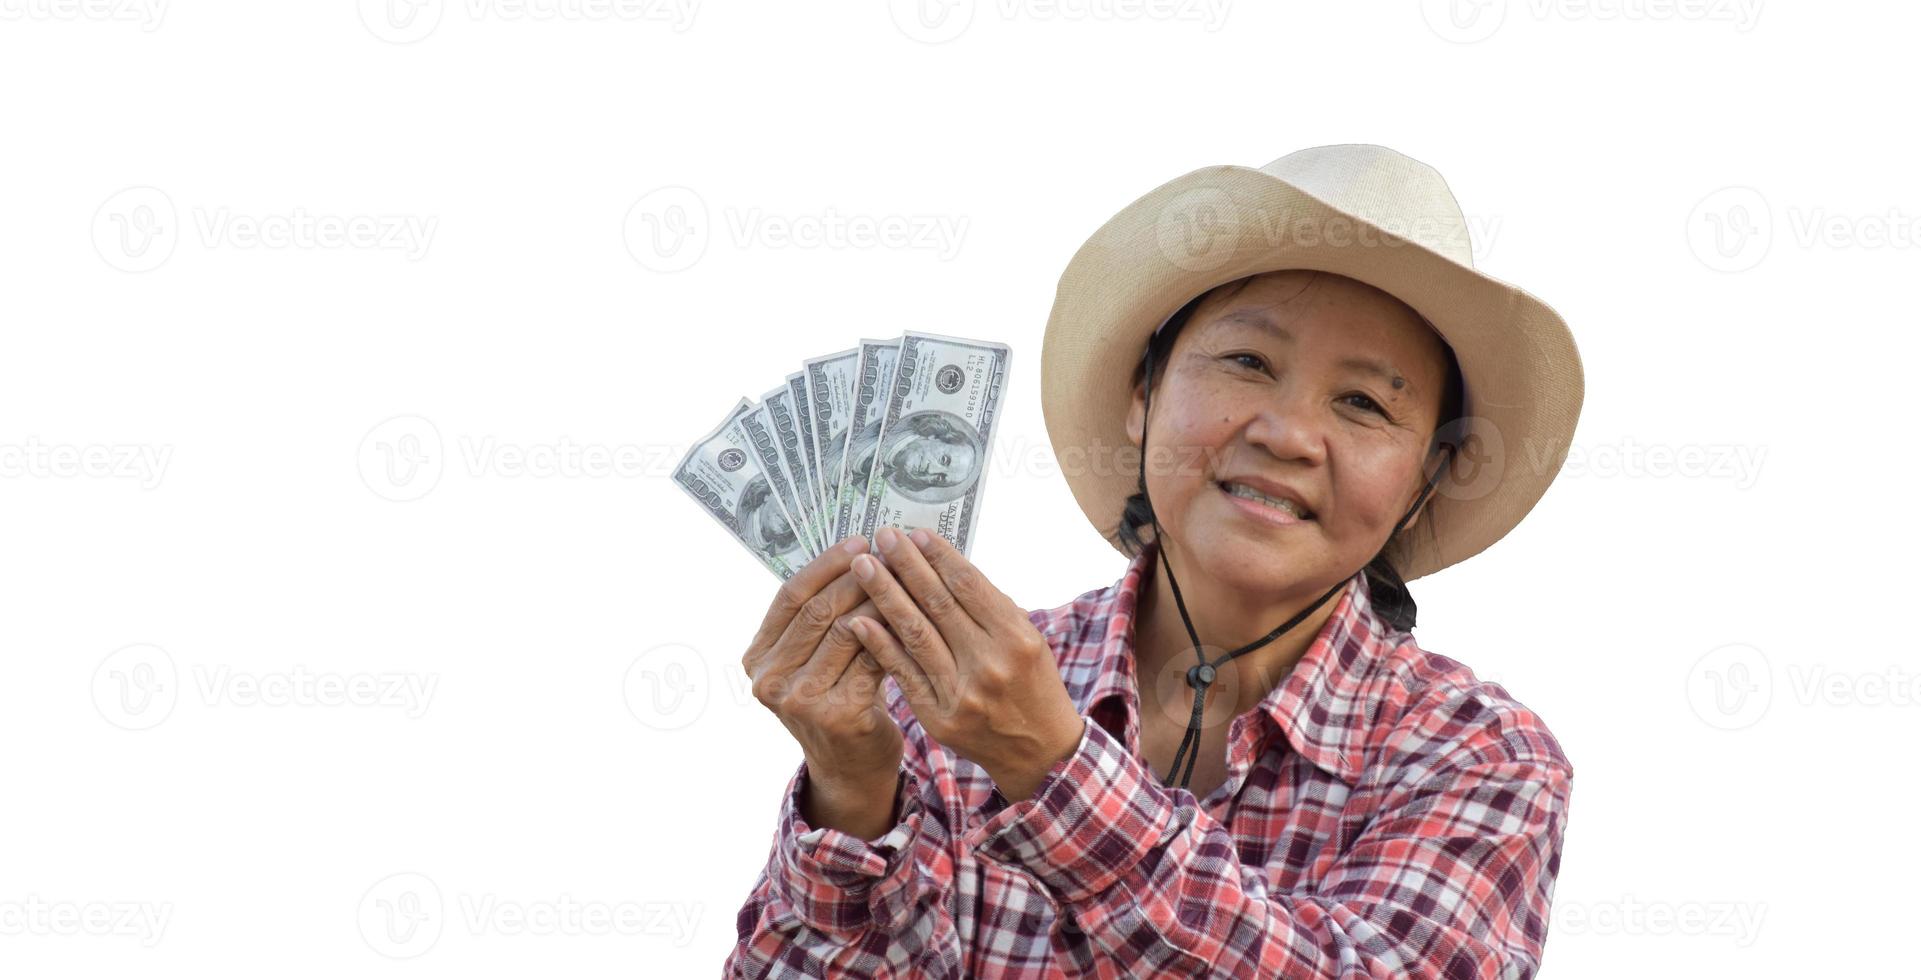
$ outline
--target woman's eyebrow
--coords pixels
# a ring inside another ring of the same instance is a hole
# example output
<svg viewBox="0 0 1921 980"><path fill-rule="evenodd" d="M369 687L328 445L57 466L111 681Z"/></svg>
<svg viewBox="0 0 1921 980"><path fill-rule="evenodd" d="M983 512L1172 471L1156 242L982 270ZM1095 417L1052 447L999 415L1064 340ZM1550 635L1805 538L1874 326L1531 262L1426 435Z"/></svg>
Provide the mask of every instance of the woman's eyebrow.
<svg viewBox="0 0 1921 980"><path fill-rule="evenodd" d="M1338 367L1376 376L1397 391L1413 392L1413 385L1386 361L1359 355L1348 355L1336 363ZM1288 330L1276 322L1267 311L1256 308L1244 308L1228 312L1219 318L1218 323L1236 323L1254 328L1290 344L1295 338Z"/></svg>

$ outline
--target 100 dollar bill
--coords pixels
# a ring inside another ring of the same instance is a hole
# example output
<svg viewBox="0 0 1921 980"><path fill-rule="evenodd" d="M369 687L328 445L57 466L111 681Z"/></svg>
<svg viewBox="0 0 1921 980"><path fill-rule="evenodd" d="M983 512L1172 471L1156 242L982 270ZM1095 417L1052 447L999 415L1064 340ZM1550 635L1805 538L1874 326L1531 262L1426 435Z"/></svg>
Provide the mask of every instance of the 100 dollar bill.
<svg viewBox="0 0 1921 980"><path fill-rule="evenodd" d="M763 468L773 483L791 519L799 526L810 557L826 549L826 538L802 479L805 475L800 456L799 433L794 423L789 389L784 385L763 394L761 401L739 420L761 455Z"/></svg>
<svg viewBox="0 0 1921 980"><path fill-rule="evenodd" d="M761 456L739 423L752 412L755 403L743 397L724 421L692 446L675 468L674 479L709 514L783 581L805 566L810 556L802 535L781 502L760 461Z"/></svg>
<svg viewBox="0 0 1921 980"><path fill-rule="evenodd" d="M859 359L860 347L804 360L802 372L808 397L807 423L814 434L819 455L817 473L823 505L823 522L831 543L847 536L836 527L834 502L838 495L855 391L855 374Z"/></svg>
<svg viewBox="0 0 1921 980"><path fill-rule="evenodd" d="M925 527L943 536L965 555L969 551L984 492L985 476L1012 353L1008 345L909 331L900 340L872 444L852 444L847 459L866 458L860 513L854 525L868 539L882 525L904 528ZM850 484L856 471L850 468Z"/></svg>
<svg viewBox="0 0 1921 980"><path fill-rule="evenodd" d="M899 337L888 339L862 339L860 343L847 445L843 458L843 471L835 501L834 527L836 539L856 533L861 526L861 515L883 423L887 393L893 381L901 341Z"/></svg>

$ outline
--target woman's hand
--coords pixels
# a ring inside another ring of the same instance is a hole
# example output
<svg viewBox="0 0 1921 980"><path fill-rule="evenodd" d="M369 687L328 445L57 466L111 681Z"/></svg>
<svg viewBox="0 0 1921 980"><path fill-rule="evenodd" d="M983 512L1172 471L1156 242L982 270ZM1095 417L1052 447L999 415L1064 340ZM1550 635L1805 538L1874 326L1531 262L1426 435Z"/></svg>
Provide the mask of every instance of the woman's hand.
<svg viewBox="0 0 1921 980"><path fill-rule="evenodd" d="M882 683L885 673L867 654L848 626L849 612L876 615L876 609L849 571L849 562L867 547L864 539L854 535L822 553L781 585L742 661L756 699L775 714L800 744L808 765L808 822L854 833L866 840L878 836L890 825L904 735L887 710Z"/></svg>
<svg viewBox="0 0 1921 980"><path fill-rule="evenodd" d="M1022 608L997 589L970 561L941 537L921 528L908 535L884 526L875 533L875 543L885 566L872 555L854 556L850 565L892 632L864 617L852 617L860 642L898 682L927 735L985 769L1009 800L1031 798L1053 765L1075 752L1086 724L1064 686L1053 651Z"/></svg>

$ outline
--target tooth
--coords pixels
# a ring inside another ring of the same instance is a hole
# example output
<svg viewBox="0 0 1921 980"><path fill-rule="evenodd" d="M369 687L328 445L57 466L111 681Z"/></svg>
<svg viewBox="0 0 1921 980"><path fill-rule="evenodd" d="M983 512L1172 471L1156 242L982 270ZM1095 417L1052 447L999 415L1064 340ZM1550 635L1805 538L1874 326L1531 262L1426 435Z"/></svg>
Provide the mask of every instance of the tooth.
<svg viewBox="0 0 1921 980"><path fill-rule="evenodd" d="M1297 518L1306 519L1306 515L1303 509L1285 500L1267 495L1248 486L1229 483L1230 492L1241 491L1238 495L1246 496L1287 511Z"/></svg>

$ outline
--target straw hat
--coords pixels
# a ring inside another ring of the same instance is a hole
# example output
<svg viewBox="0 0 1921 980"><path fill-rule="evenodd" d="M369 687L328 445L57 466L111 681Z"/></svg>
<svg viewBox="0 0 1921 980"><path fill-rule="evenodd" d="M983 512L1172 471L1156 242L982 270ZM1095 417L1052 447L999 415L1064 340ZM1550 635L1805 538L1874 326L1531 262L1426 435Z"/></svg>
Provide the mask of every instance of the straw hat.
<svg viewBox="0 0 1921 980"><path fill-rule="evenodd" d="M1136 486L1138 453L1125 432L1132 377L1151 335L1189 300L1217 285L1269 270L1314 269L1350 277L1386 291L1417 311L1452 348L1464 380L1464 420L1440 435L1461 445L1460 458L1443 473L1428 504L1429 533L1405 533L1389 556L1408 582L1484 551L1518 524L1544 493L1565 459L1584 396L1584 373L1572 334L1556 311L1526 292L1474 269L1465 217L1439 172L1382 145L1344 144L1304 148L1256 169L1234 165L1208 166L1164 183L1116 213L1079 248L1060 278L1041 349L1042 409L1054 451L1079 506L1097 530L1121 551L1112 531Z"/></svg>

